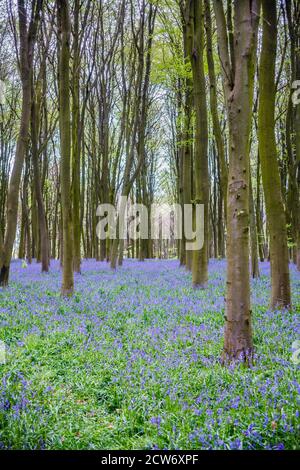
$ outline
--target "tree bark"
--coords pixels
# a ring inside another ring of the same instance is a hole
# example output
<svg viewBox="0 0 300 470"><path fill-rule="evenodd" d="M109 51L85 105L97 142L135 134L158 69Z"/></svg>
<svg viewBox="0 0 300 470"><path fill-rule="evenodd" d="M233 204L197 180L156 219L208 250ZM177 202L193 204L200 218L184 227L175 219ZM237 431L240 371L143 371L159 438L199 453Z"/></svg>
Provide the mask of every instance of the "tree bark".
<svg viewBox="0 0 300 470"><path fill-rule="evenodd" d="M300 271L300 103L293 103L290 95L286 119L286 145L288 156L289 183L291 204L292 220L295 247L295 260L298 271ZM286 0L285 4L287 16L290 42L291 85L296 81L300 80L300 36L299 13L299 2L291 2L291 0ZM294 91L291 86L291 96ZM293 153L293 147L295 151Z"/></svg>
<svg viewBox="0 0 300 470"><path fill-rule="evenodd" d="M253 97L254 73L260 1L239 0L235 2L234 11L234 62L229 53L227 26L222 1L214 0L214 6L217 24L218 42L228 114L230 155L229 160L229 174L227 220L228 233L227 242L227 287L224 342L223 361L242 359L246 362L251 362L253 350L250 297L249 260L249 142L251 124L251 117Z"/></svg>
<svg viewBox="0 0 300 470"><path fill-rule="evenodd" d="M182 171L182 194L183 210L184 208L184 204L191 204L192 200L192 178L191 178L193 166L193 127L192 123L193 107L193 81L191 77L187 76L184 81L184 103L182 111L183 113L183 143L181 151L182 163L181 167ZM193 29L192 18L189 14L187 8L191 8L187 2L184 8L183 21L183 45L185 66L188 68L190 65L193 42ZM183 230L182 249L182 257L181 264L185 266L188 271L192 271L193 255L192 251L186 250L185 230Z"/></svg>
<svg viewBox="0 0 300 470"><path fill-rule="evenodd" d="M277 41L277 25L276 2L262 0L263 12L263 33L259 72L259 86L260 92L258 118L258 133L260 157L268 226L270 237L271 280L272 284L271 307L289 307L291 303L290 281L289 274L289 258L287 240L286 219L282 197L281 184L277 156L275 133L275 97L276 93L275 82L276 49Z"/></svg>
<svg viewBox="0 0 300 470"><path fill-rule="evenodd" d="M23 0L18 0L19 29L20 51L20 71L22 86L22 105L20 129L17 141L16 152L9 185L7 200L7 221L5 237L0 262L0 286L8 286L10 265L16 233L18 209L20 180L28 142L30 119L32 85L32 69L34 50L38 25L42 6L42 0L33 1L31 19L29 26L27 28L27 11Z"/></svg>
<svg viewBox="0 0 300 470"><path fill-rule="evenodd" d="M38 113L39 103L37 103L35 96L33 96L31 110L31 133L32 155L34 178L34 188L37 204L38 215L39 233L42 268L42 272L49 272L49 242L47 226L46 215L43 198L41 184L40 171L38 157L38 125L39 119Z"/></svg>
<svg viewBox="0 0 300 470"><path fill-rule="evenodd" d="M80 143L79 138L80 116L80 102L79 89L80 67L79 29L79 16L80 4L79 0L76 0L74 8L74 22L73 45L73 59L72 82L73 86L72 95L73 100L72 101L72 198L73 208L72 212L73 230L73 264L74 272L81 273L81 261L80 238L81 233L80 222Z"/></svg>
<svg viewBox="0 0 300 470"><path fill-rule="evenodd" d="M69 9L68 0L57 0L58 12L58 22L60 29L60 43L59 64L59 101L60 107L59 111L60 129L61 167L61 199L63 226L63 274L62 287L61 291L63 296L68 296L72 295L74 288L73 265L73 244L71 214L71 193L70 189L71 177L71 144L70 121L70 83L69 72L70 50L70 30Z"/></svg>
<svg viewBox="0 0 300 470"><path fill-rule="evenodd" d="M212 119L214 135L217 147L220 171L222 193L224 205L223 206L225 223L226 225L227 213L227 198L228 176L228 169L225 154L225 149L217 106L217 87L214 62L212 40L212 25L210 8L210 4L209 0L205 0L205 15L207 47L206 46L207 54L207 59L210 89L210 107Z"/></svg>
<svg viewBox="0 0 300 470"><path fill-rule="evenodd" d="M251 274L253 279L258 279L260 276L259 264L258 259L258 242L257 231L256 218L254 201L252 184L251 171L250 173L250 191L249 195L250 201L249 199L250 217L250 231L251 253Z"/></svg>
<svg viewBox="0 0 300 470"><path fill-rule="evenodd" d="M194 159L195 177L195 204L204 204L204 243L202 248L193 251L192 277L193 286L197 288L205 288L208 280L208 248L209 226L209 183L208 160L207 150L208 148L208 133L207 110L205 80L203 56L204 54L204 29L203 4L202 0L192 0L190 3L190 13L193 25L193 43L191 57L193 80L193 86L195 113L195 155Z"/></svg>

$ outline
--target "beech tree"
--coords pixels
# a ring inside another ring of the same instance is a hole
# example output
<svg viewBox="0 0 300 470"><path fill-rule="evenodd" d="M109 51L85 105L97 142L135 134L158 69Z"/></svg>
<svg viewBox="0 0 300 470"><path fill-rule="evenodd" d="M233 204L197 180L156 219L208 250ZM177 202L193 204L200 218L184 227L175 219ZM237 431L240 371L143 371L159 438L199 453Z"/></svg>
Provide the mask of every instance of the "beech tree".
<svg viewBox="0 0 300 470"><path fill-rule="evenodd" d="M195 179L195 191L194 204L202 204L204 207L204 243L202 248L193 251L192 277L193 287L205 287L208 280L208 231L209 191L208 158L207 152L208 142L208 132L207 113L206 92L204 68L204 12L202 0L187 2L186 13L190 18L191 26L192 42L190 50L190 59L192 67L193 83L193 90L195 113L195 142L194 157Z"/></svg>
<svg viewBox="0 0 300 470"><path fill-rule="evenodd" d="M43 1L41 0L34 0L32 3L31 19L28 25L28 12L24 0L18 0L19 36L19 66L22 85L22 109L20 126L15 156L8 189L7 200L7 212L6 231L1 255L0 266L0 285L5 287L8 283L11 258L16 234L18 210L20 179L28 143L32 94L32 71L35 45Z"/></svg>
<svg viewBox="0 0 300 470"><path fill-rule="evenodd" d="M295 91L293 84L297 84L300 79L300 32L299 17L300 13L299 2L291 2L291 0L286 0L285 4L288 26L288 30L290 42L290 91L288 101L288 106L286 116L286 147L288 159L289 187L289 195L292 217L292 226L293 238L295 249L295 254L294 259L296 263L298 271L300 271L300 192L299 188L300 176L300 103L293 103L292 96Z"/></svg>
<svg viewBox="0 0 300 470"><path fill-rule="evenodd" d="M209 100L213 126L213 131L216 143L220 172L221 194L220 193L221 201L221 208L224 213L220 215L224 217L224 222L226 226L227 212L227 200L228 178L228 170L225 152L225 145L223 136L218 108L217 87L215 69L215 63L213 49L213 42L212 37L213 31L211 15L211 8L209 0L205 0L205 17L206 39L207 43L206 48L209 82L210 100ZM223 240L220 240L220 253L224 258L225 254L223 248ZM222 238L222 232L219 237Z"/></svg>
<svg viewBox="0 0 300 470"><path fill-rule="evenodd" d="M286 220L282 196L280 176L278 167L275 134L275 96L276 92L275 83L276 50L277 38L277 24L276 3L263 0L262 5L263 19L262 23L263 27L262 47L259 68L259 87L258 136L262 175L266 205L267 219L270 236L270 253L272 286L271 305L273 309L278 306L289 307L291 302L289 272L289 258L287 242Z"/></svg>
<svg viewBox="0 0 300 470"><path fill-rule="evenodd" d="M63 233L63 268L62 295L67 296L72 295L74 287L73 266L73 251L71 213L71 129L70 106L70 79L69 75L70 51L70 25L68 0L57 0L57 9L58 17L60 46L59 53L59 103L60 139L61 161L61 191L62 211Z"/></svg>
<svg viewBox="0 0 300 470"><path fill-rule="evenodd" d="M250 187L249 162L249 144L251 124L251 115L253 99L254 77L260 2L243 0L234 3L234 30L230 29L224 13L223 2L219 0L214 0L214 7L217 25L218 43L227 108L229 132L229 168L227 214L228 237L227 242L227 257L228 261L227 276L227 287L223 359L237 359L242 356L246 361L251 360L253 348L250 297L249 264L249 191Z"/></svg>

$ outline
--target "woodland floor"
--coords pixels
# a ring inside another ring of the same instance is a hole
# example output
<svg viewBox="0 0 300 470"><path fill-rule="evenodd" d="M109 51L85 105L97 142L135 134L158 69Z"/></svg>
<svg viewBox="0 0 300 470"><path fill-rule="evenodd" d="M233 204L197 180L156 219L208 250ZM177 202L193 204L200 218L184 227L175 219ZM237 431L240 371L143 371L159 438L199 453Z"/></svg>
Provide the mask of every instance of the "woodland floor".
<svg viewBox="0 0 300 470"><path fill-rule="evenodd" d="M125 260L124 266L113 274L105 263L84 260L81 275L76 276L76 294L71 300L64 300L59 296L61 277L58 262L52 262L51 273L42 276L38 264L23 269L21 261L12 263L11 284L7 290L0 290L0 339L6 342L7 362L0 367L0 448L27 449L227 449L291 449L300 447L299 424L299 367L291 362L291 345L300 335L300 274L291 266L294 308L292 312L269 311L270 274L268 263L261 265L262 278L252 283L253 319L256 360L253 368L247 369L240 365L233 368L222 367L219 359L222 347L226 263L214 260L210 264L210 282L207 290L192 290L190 274L178 267L178 261L149 261L143 262Z"/></svg>

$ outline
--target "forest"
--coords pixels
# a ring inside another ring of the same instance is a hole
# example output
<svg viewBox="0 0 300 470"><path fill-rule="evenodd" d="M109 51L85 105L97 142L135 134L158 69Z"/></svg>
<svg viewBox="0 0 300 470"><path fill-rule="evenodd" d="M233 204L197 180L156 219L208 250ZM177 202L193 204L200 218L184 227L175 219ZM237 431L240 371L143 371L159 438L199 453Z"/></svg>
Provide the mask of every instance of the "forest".
<svg viewBox="0 0 300 470"><path fill-rule="evenodd" d="M208 450L300 450L300 45L300 0L0 0L0 450L145 450L149 451Z"/></svg>

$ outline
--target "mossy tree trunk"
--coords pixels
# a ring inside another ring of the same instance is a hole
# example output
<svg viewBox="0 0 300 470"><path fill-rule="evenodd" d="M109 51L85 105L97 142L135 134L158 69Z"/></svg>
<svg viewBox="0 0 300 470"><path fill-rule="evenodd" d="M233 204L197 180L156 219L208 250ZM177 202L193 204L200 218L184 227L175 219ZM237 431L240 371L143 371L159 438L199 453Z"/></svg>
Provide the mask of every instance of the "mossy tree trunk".
<svg viewBox="0 0 300 470"><path fill-rule="evenodd" d="M262 46L259 69L259 90L258 131L259 149L266 208L268 228L270 237L270 254L272 287L271 300L271 307L288 307L291 303L290 281L289 274L289 257L287 239L286 219L283 202L275 136L275 101L276 93L275 78L277 31L277 23L276 2L263 0L263 31Z"/></svg>
<svg viewBox="0 0 300 470"><path fill-rule="evenodd" d="M288 27L290 40L290 53L291 75L291 90L286 119L286 145L288 157L289 183L289 191L291 210L291 215L295 247L295 260L299 272L300 270L300 103L292 102L292 95L294 92L293 84L300 80L300 35L299 12L299 3L286 0L285 5L288 23Z"/></svg>

